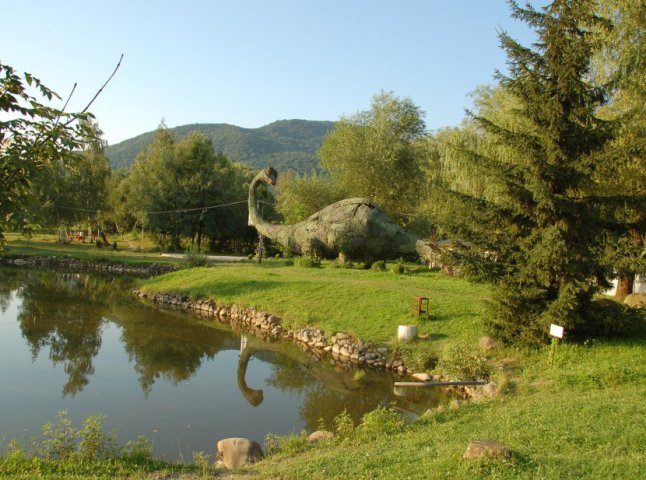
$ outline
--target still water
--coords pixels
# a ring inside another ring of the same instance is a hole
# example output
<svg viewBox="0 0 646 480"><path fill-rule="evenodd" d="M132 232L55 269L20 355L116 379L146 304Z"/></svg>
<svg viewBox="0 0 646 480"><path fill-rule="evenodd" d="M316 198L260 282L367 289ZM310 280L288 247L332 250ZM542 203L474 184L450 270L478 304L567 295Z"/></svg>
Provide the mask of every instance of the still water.
<svg viewBox="0 0 646 480"><path fill-rule="evenodd" d="M392 405L405 412L420 412L445 399L437 390L404 398L393 395L393 377L382 372L370 372L358 383L354 381L352 372L339 372L325 362L317 362L287 342L265 342L218 324L205 324L188 314L162 310L141 303L131 294L132 282L127 279L83 273L67 273L1 267L0 275L0 450L13 438L28 444L31 437L39 435L45 422L56 420L57 411L66 410L77 428L89 415L106 415L106 430L115 430L120 444L144 434L153 443L156 457L192 460L192 452L214 453L217 440L228 437L246 437L262 443L266 433L283 434L315 431L322 422L331 428L333 418L345 409L355 420L380 405Z"/></svg>

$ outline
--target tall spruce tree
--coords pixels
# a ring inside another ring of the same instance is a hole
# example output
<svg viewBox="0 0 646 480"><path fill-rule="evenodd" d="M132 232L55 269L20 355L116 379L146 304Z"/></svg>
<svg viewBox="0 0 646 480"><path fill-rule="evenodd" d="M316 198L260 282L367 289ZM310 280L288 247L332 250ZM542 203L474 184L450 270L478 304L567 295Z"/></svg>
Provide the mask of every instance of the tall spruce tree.
<svg viewBox="0 0 646 480"><path fill-rule="evenodd" d="M514 114L520 119L515 125L491 115L473 115L473 121L489 144L499 148L460 150L478 175L482 175L497 188L498 195L489 199L452 191L452 214L443 219L443 228L454 238L461 239L466 246L457 253L465 268L477 273L494 284L495 290L487 323L492 333L509 343L537 343L546 339L550 323L562 325L570 332L585 330L593 295L605 282L605 274L599 266L600 234L599 207L588 194L597 156L611 138L612 126L596 117L595 112L606 101L605 90L589 82L592 55L597 47L594 32L606 23L594 15L594 2L586 0L557 0L539 11L528 5L523 9L515 2L510 2L512 16L529 24L538 36L532 47L522 46L503 31L500 35L501 44L508 56L509 76L496 73L499 84L517 100Z"/></svg>

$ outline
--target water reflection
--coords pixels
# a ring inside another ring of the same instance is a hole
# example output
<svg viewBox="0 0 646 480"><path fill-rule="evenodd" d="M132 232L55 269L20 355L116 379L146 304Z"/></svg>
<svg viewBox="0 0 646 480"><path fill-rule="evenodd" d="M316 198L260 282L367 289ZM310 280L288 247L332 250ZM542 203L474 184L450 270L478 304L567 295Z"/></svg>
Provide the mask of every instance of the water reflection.
<svg viewBox="0 0 646 480"><path fill-rule="evenodd" d="M246 382L246 374L249 362L255 352L254 348L249 346L244 341L245 345L241 346L241 351L237 371L237 379L238 387L244 397L252 406L257 407L264 401L264 391L261 389L254 389L249 387Z"/></svg>
<svg viewBox="0 0 646 480"><path fill-rule="evenodd" d="M48 350L48 357L54 365L62 364L69 379L62 388L63 396L74 395L83 389L89 382L89 378L94 372L93 359L98 353L101 346L101 327L104 321L96 305L104 305L110 294L111 287L88 276L68 273L49 275L39 272L29 271L28 280L18 291L17 295L22 301L18 317L19 324L22 335L28 343L34 362L42 350ZM6 289L4 280L1 289Z"/></svg>
<svg viewBox="0 0 646 480"><path fill-rule="evenodd" d="M187 381L199 370L203 362L214 358L217 353L223 350L231 350L236 348L236 340L233 335L198 323L187 318L182 318L180 322L173 313L161 312L154 309L142 309L140 305L135 304L130 306L122 305L114 309L114 315L109 318L122 329L121 340L138 376L139 383L144 393L148 395L157 379L162 378L174 384Z"/></svg>
<svg viewBox="0 0 646 480"><path fill-rule="evenodd" d="M195 418L185 423L208 422L209 417L222 431L224 422L230 422L232 431L226 436L249 436L261 439L268 430L280 434L304 428L312 432L322 424L332 427L334 417L345 410L357 421L364 414L380 405L396 404L398 408L419 412L440 400L441 391L428 392L425 397L394 397L392 378L382 372L367 372L360 382L355 381L352 373L308 357L295 346L286 342L269 343L252 336L244 337L217 323L203 324L188 314L145 307L130 293L133 287L131 281L96 275L0 268L0 308L3 313L14 303L19 306L16 317L20 334L26 341L33 362L45 356L53 366L62 365L65 373L62 396L69 400L84 391L101 365L100 351L118 348L125 370L120 370L107 386L97 387L102 390L126 388L134 368L140 390L148 400L157 382L164 393L146 404L159 405L172 395L164 385L169 384L183 387L178 397L192 400ZM117 412L134 408L133 396L106 393ZM179 411L161 413L170 420L184 413ZM188 382L207 366L199 382ZM21 371L17 375L30 375L28 371ZM234 391L235 395L224 394L225 390ZM0 342L0 349L9 349ZM103 411L110 416L119 414ZM101 402L101 397L90 397Z"/></svg>

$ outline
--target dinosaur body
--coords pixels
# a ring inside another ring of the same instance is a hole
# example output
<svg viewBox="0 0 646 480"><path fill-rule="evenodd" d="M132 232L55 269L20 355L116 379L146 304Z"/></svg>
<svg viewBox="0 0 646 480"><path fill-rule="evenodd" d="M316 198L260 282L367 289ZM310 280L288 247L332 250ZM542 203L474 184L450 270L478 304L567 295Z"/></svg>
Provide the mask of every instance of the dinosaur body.
<svg viewBox="0 0 646 480"><path fill-rule="evenodd" d="M277 173L273 168L269 167L263 170L255 177L250 186L248 202L249 206L249 224L254 226L263 235L278 243L297 255L316 255L327 258L333 258L339 255L349 259L373 260L412 254L418 254L427 260L432 260L436 251L436 246L405 230L387 216L370 198L351 198L339 201L324 208L301 222L291 225L268 224L259 213L254 192L260 183L275 184Z"/></svg>

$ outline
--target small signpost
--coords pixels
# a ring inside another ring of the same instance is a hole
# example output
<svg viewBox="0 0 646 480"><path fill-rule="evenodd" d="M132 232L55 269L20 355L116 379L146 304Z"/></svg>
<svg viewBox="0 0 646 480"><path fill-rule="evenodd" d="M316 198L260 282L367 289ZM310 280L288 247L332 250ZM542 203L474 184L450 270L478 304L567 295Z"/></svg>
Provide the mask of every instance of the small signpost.
<svg viewBox="0 0 646 480"><path fill-rule="evenodd" d="M558 346L559 340L563 339L565 333L564 331L564 327L554 324L550 324L550 334L552 337L550 352L549 357L549 364L553 365L557 350Z"/></svg>
<svg viewBox="0 0 646 480"><path fill-rule="evenodd" d="M550 335L559 339L562 339L564 334L564 327L556 325L557 324L551 324L550 327Z"/></svg>

